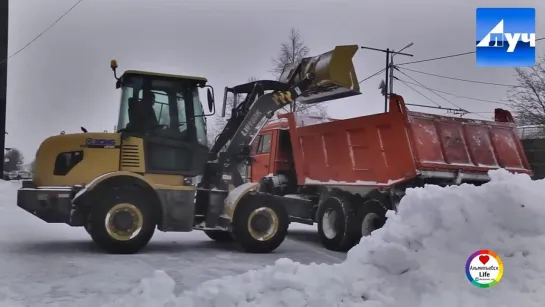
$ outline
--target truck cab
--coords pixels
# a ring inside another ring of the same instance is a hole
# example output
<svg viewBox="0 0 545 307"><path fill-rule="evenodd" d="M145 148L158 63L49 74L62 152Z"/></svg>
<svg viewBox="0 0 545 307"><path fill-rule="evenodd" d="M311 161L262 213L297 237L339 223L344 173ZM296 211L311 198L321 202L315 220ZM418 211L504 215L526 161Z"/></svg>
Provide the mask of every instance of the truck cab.
<svg viewBox="0 0 545 307"><path fill-rule="evenodd" d="M296 181L295 164L293 151L287 118L280 118L269 121L263 128L252 144L251 156L252 156L249 173L249 181L253 182L257 182L263 178L279 174L283 175L291 180ZM312 116L294 115L295 120L298 127L334 121L335 119Z"/></svg>

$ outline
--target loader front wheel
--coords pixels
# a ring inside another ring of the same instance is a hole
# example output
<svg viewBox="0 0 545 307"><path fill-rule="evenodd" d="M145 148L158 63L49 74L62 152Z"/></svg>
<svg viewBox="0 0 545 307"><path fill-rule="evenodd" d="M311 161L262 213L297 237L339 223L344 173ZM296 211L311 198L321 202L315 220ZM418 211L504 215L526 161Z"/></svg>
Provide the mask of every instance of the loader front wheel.
<svg viewBox="0 0 545 307"><path fill-rule="evenodd" d="M214 230L208 230L203 232L211 239L217 242L223 243L226 242L230 242L234 241L232 233L226 231Z"/></svg>
<svg viewBox="0 0 545 307"><path fill-rule="evenodd" d="M286 238L289 224L289 217L282 203L280 202L271 195L257 194L247 194L241 201L236 210L232 225L234 239L247 253L270 253L279 247Z"/></svg>
<svg viewBox="0 0 545 307"><path fill-rule="evenodd" d="M90 214L90 224L88 230L93 240L97 245L108 253L119 254L133 254L138 252L147 245L154 233L156 225L156 217L153 204L148 198L135 187L113 187L115 188L101 189L97 195L101 195L92 206Z"/></svg>
<svg viewBox="0 0 545 307"><path fill-rule="evenodd" d="M347 200L339 196L331 196L324 201L319 207L317 212L318 232L323 246L330 250L337 251L346 251L353 247L355 234L357 233L356 224L356 215L351 204Z"/></svg>

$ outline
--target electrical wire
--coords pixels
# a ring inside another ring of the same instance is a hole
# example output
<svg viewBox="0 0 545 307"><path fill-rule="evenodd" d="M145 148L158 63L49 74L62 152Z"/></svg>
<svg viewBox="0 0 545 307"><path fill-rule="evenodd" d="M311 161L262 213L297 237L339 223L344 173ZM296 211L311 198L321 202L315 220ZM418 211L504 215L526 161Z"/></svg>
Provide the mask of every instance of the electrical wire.
<svg viewBox="0 0 545 307"><path fill-rule="evenodd" d="M422 74L448 79L453 80L466 82L490 85L501 86L513 88L514 87L520 87L516 85L503 84L476 80L465 79L447 76L430 73L412 69L405 68L403 67L399 67L399 69L403 69L404 70Z"/></svg>
<svg viewBox="0 0 545 307"><path fill-rule="evenodd" d="M475 51L470 51L472 52L467 52L455 54L444 56L437 57L423 60L420 60L408 62L397 64L395 64L399 66L401 65L405 65L419 63L431 61L444 59L461 56L467 55L475 53Z"/></svg>
<svg viewBox="0 0 545 307"><path fill-rule="evenodd" d="M439 60L456 57L463 56L476 53L476 51L468 51L470 52L466 52L437 57L421 60L406 62L398 64L395 65L399 65L398 66L411 64L420 63L431 61ZM534 40L537 42L545 39L545 37Z"/></svg>
<svg viewBox="0 0 545 307"><path fill-rule="evenodd" d="M10 55L5 59L1 61L0 60L0 65L5 63L14 56L18 54L27 48L31 45L43 35L48 31L62 19L67 15L80 4L83 0L79 0L63 14L58 18L51 24L35 37L31 40L25 45L12 54Z"/></svg>
<svg viewBox="0 0 545 307"><path fill-rule="evenodd" d="M468 111L447 99L440 95L439 94L428 87L424 85L420 82L410 76L396 68L395 68L396 70L404 75L421 86L422 87L433 93L448 103L458 108L467 112Z"/></svg>
<svg viewBox="0 0 545 307"><path fill-rule="evenodd" d="M472 97L467 96L463 96L456 94L435 89L431 88L429 88L430 90L444 94L453 96L457 98L464 99L466 99L478 101L491 103L504 105L507 106L512 106L508 103L502 102ZM422 87L421 85L404 80L404 82L417 86ZM393 77L396 79L400 81L402 81L396 77Z"/></svg>
<svg viewBox="0 0 545 307"><path fill-rule="evenodd" d="M379 71L378 71L375 73L365 78L359 82L359 84L363 83L363 82L368 80L385 71L387 69L383 69Z"/></svg>
<svg viewBox="0 0 545 307"><path fill-rule="evenodd" d="M423 97L434 104L440 108L442 108L442 106L434 101L430 98L425 95L411 86L406 83L402 80L399 80L400 82L409 88Z"/></svg>

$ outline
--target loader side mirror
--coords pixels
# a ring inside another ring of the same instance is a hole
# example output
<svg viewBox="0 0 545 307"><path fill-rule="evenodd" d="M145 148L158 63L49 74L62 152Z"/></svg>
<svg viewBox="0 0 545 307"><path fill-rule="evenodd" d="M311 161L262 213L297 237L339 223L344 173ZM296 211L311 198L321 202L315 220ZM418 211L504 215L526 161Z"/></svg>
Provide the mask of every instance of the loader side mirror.
<svg viewBox="0 0 545 307"><path fill-rule="evenodd" d="M199 115L195 115L195 117L206 117L211 116L215 114L215 107L214 90L212 86L208 85L203 85L199 86L202 88L206 87L207 89L207 94L206 92L207 98L207 105L210 113L206 114ZM203 104L203 110L204 108L204 102L200 102ZM204 114L204 109L203 112Z"/></svg>
<svg viewBox="0 0 545 307"><path fill-rule="evenodd" d="M214 95L211 89L209 88L208 87L207 93L208 107L210 112L212 112L215 102Z"/></svg>

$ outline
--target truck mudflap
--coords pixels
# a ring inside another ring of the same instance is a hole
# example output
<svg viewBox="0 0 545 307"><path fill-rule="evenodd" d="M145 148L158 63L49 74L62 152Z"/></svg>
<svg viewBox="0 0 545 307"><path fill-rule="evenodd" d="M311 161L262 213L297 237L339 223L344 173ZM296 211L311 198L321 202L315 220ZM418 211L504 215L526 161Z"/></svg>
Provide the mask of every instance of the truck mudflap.
<svg viewBox="0 0 545 307"><path fill-rule="evenodd" d="M32 181L23 181L23 186L18 190L17 201L17 206L34 215L48 223L65 223L70 225L72 206L72 199L75 194L76 190L74 187L37 187L33 185Z"/></svg>

